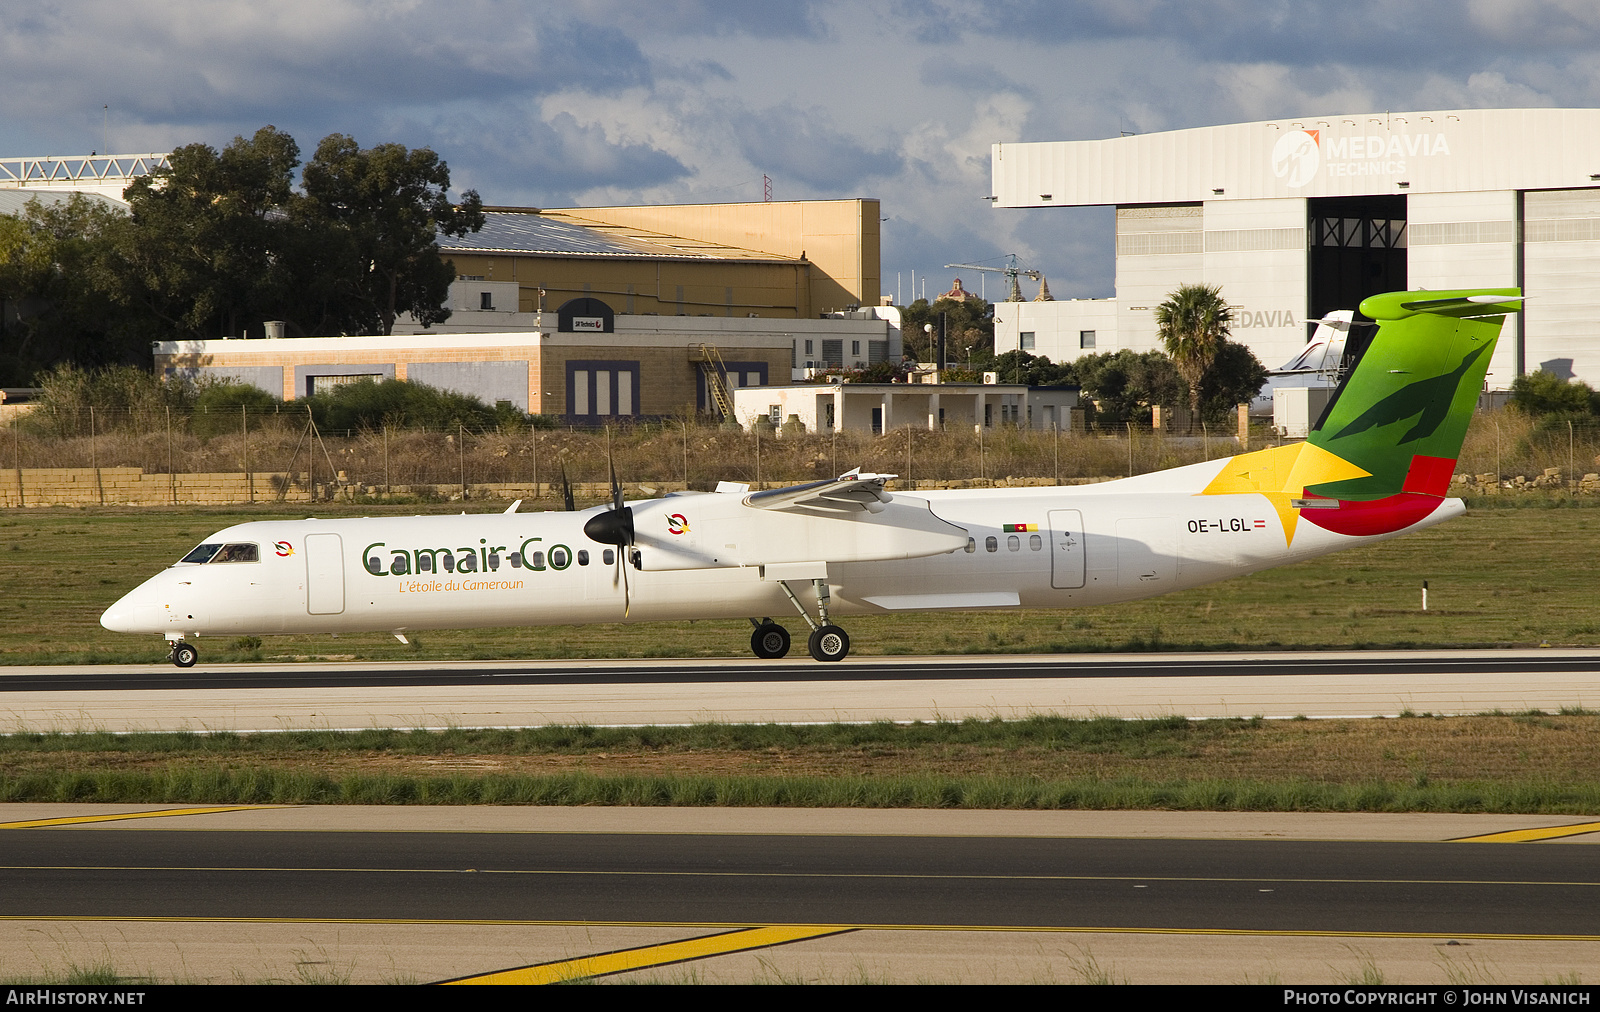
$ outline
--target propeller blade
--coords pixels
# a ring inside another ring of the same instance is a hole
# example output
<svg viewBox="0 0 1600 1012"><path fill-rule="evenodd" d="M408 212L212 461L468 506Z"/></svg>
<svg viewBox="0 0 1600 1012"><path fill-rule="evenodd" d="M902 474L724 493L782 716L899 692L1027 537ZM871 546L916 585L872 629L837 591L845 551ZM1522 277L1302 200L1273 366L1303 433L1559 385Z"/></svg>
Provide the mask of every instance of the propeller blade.
<svg viewBox="0 0 1600 1012"><path fill-rule="evenodd" d="M629 578L627 574L627 566L624 562L623 555L624 549L619 549L618 556L618 566L622 573L622 580L625 606L624 613L625 618L629 617L631 610L631 591Z"/></svg>
<svg viewBox="0 0 1600 1012"><path fill-rule="evenodd" d="M572 489L567 474L564 461L562 462L562 491L565 510L569 512L575 511L575 504Z"/></svg>

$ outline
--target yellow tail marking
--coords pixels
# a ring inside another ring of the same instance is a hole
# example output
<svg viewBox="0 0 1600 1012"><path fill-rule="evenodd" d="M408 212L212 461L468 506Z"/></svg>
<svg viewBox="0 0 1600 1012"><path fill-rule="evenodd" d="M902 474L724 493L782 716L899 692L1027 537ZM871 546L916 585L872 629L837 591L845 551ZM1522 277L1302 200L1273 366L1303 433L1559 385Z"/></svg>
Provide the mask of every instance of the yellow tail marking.
<svg viewBox="0 0 1600 1012"><path fill-rule="evenodd" d="M1239 455L1228 460L1217 475L1200 494L1211 495L1258 493L1267 499L1279 517L1287 545L1291 544L1297 526L1298 512L1291 504L1291 500L1302 497L1307 486L1368 476L1369 473L1331 452L1306 442L1300 442Z"/></svg>
<svg viewBox="0 0 1600 1012"><path fill-rule="evenodd" d="M759 927L538 965L512 969L442 982L449 984L479 984L512 985L545 984L596 977L739 952L852 931L853 927L834 925L796 925Z"/></svg>

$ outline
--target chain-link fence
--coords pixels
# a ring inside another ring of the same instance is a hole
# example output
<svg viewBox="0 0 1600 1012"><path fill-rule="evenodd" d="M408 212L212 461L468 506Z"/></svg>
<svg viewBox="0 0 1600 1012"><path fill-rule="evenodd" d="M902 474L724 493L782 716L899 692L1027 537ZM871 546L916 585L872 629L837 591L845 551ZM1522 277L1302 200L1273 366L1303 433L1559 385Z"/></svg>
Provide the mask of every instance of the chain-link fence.
<svg viewBox="0 0 1600 1012"><path fill-rule="evenodd" d="M183 501L177 476L240 476L240 497L254 500L404 496L443 497L497 493L559 496L560 484L605 487L613 471L627 485L710 489L720 480L769 485L815 480L853 469L899 475L903 483L1077 482L1140 474L1235 454L1241 447L1232 433L1177 437L1138 427L1082 432L995 427L899 428L883 434L783 431L761 426L746 430L682 421L625 424L609 429L428 430L390 428L329 432L292 410L214 414L175 411L107 412L85 409L73 417L15 419L0 436L0 466L16 472L12 483L25 491L28 474L73 471L81 485L83 470L98 472L96 499L123 501L104 492L108 470L170 476L168 499ZM1494 413L1477 417L1456 470L1490 486L1517 476L1575 487L1600 455L1600 430L1585 426L1537 424L1516 414ZM1257 432L1249 450L1272 444L1265 431Z"/></svg>

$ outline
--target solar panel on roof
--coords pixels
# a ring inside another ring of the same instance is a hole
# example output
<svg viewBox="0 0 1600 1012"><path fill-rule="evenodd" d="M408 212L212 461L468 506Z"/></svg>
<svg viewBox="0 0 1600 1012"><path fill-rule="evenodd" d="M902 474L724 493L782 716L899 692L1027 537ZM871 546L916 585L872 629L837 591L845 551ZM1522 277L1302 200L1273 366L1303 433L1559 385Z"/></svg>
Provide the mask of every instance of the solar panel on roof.
<svg viewBox="0 0 1600 1012"><path fill-rule="evenodd" d="M497 212L485 212L485 224L481 230L462 237L440 236L440 249L481 252L667 257L691 259L765 259L780 260L784 258L689 239L680 245L654 241L617 230L598 228L537 214Z"/></svg>

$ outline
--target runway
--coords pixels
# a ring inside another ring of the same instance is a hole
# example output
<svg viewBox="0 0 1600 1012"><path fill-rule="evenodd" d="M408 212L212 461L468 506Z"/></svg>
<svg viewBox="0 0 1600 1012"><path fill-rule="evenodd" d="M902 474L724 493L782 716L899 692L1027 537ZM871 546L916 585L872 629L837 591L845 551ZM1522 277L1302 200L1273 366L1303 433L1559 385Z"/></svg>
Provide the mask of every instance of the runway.
<svg viewBox="0 0 1600 1012"><path fill-rule="evenodd" d="M1600 964L1600 881L1586 857L1600 824L1578 817L1181 813L617 809L237 808L172 813L156 806L0 805L0 932L0 977L103 963L157 980L422 982L450 980L535 981L588 976L669 981L1339 983L1381 975L1386 982L1534 982L1565 979ZM832 666L739 661L348 664L14 668L0 670L0 719L8 730L267 729L930 719L1060 713L1073 715L1330 716L1593 706L1599 658L1587 651L1548 651L855 659Z"/></svg>
<svg viewBox="0 0 1600 1012"><path fill-rule="evenodd" d="M159 960L176 938L189 970L210 980L219 964L247 958L237 939L250 938L258 961L292 977L284 950L340 952L365 975L388 956L376 979L439 980L495 974L655 973L690 960L698 979L847 979L858 970L871 979L959 981L1072 979L1093 965L1125 979L1238 982L1254 974L1303 983L1335 978L1354 957L1384 964L1389 981L1440 979L1442 965L1493 965L1512 982L1541 967L1590 966L1600 953L1599 880L1589 848L1600 823L1571 818L1484 816L1235 816L1164 813L829 812L628 810L259 808L164 812L152 806L0 806L0 966L15 966L29 940L53 937L75 948L100 946L119 961ZM1543 827L1542 843L1462 842Z"/></svg>
<svg viewBox="0 0 1600 1012"><path fill-rule="evenodd" d="M1406 711L1446 714L1594 706L1600 701L1600 657L1588 650L1270 653L993 657L861 658L834 665L738 660L391 663L204 665L185 671L164 664L0 668L0 727L21 731L246 730L395 727L510 727L552 724L641 725L713 721L811 723L1020 717L1045 712L1079 716L1312 717L1391 715Z"/></svg>

